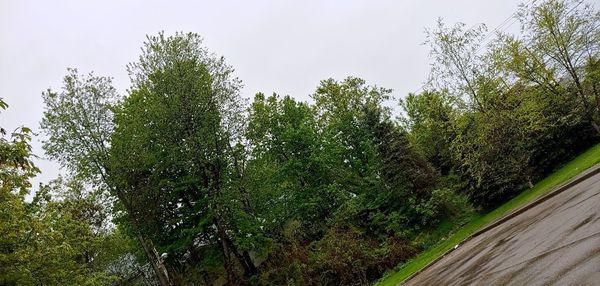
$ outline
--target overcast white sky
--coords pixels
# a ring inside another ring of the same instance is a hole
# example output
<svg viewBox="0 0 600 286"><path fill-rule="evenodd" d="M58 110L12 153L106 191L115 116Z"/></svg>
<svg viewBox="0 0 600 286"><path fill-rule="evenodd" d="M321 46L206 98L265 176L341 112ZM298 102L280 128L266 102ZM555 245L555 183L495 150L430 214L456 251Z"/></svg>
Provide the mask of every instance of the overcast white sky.
<svg viewBox="0 0 600 286"><path fill-rule="evenodd" d="M0 113L0 126L10 130L22 124L38 131L42 112L41 92L50 87L58 91L67 67L76 67L81 72L114 77L114 86L123 94L130 83L125 68L127 63L136 60L146 34L155 34L163 29L168 35L176 31L195 32L203 36L207 47L212 51L225 57L236 70L236 75L246 84L242 94L250 98L257 92L287 94L306 101L320 80L328 78L342 79L350 75L363 77L368 83L394 89L394 96L401 97L419 88L428 76L428 49L422 44L425 39L424 29L434 27L437 18L441 17L448 23L463 22L469 25L485 22L491 30L516 11L519 0L390 1L135 1L58 1L0 0L0 96L10 105L8 111ZM58 175L58 165L44 160L37 160L43 172L35 182L46 182ZM35 154L43 156L38 138L34 143Z"/></svg>

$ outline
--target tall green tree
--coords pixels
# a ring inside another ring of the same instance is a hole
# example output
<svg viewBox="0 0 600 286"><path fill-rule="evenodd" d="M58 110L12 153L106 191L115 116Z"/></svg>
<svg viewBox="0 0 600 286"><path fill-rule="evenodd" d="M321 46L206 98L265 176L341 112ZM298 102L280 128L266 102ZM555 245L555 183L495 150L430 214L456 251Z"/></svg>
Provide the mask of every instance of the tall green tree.
<svg viewBox="0 0 600 286"><path fill-rule="evenodd" d="M425 91L419 94L410 94L400 101L400 105L404 112L404 116L399 119L402 126L408 133L413 146L424 155L427 160L444 175L448 175L457 164L452 157L451 143L455 136L454 124L457 118L461 113L456 104L454 97L443 91Z"/></svg>
<svg viewBox="0 0 600 286"><path fill-rule="evenodd" d="M92 75L81 76L76 69L68 69L63 81L63 87L61 92L55 92L49 89L42 94L45 106L44 116L40 125L43 133L46 137L43 142L43 147L48 157L56 161L76 176L100 188L106 188L107 175L106 164L110 137L114 128L112 120L112 109L114 105L120 98L112 84L110 78Z"/></svg>
<svg viewBox="0 0 600 286"><path fill-rule="evenodd" d="M380 235L403 235L411 231L410 225L419 219L419 205L429 198L429 193L436 184L437 174L423 157L413 149L408 140L407 134L391 121L391 111L383 103L390 98L391 90L367 85L363 79L350 77L340 82L332 80L323 81L313 96L322 134L328 144L335 147L331 149L341 163L336 170L338 182L346 190L352 190L359 207L354 209L356 217L368 218L364 221L356 220L360 226Z"/></svg>
<svg viewBox="0 0 600 286"><path fill-rule="evenodd" d="M62 91L56 92L49 89L42 94L45 106L44 116L40 125L45 138L43 142L43 147L48 157L57 161L60 165L68 170L71 176L88 184L100 196L107 198L118 198L120 203L124 202L119 195L120 191L111 184L108 162L110 139L114 129L113 116L113 110L120 97L113 86L110 78L92 75L81 76L76 69L68 69L68 73L64 78ZM170 285L169 280L155 250L153 249L151 241L147 241L135 228L134 232L147 255L162 285ZM104 208L113 208L114 199L107 199ZM124 215L131 220L135 219L126 211ZM124 216L116 212L117 216Z"/></svg>
<svg viewBox="0 0 600 286"><path fill-rule="evenodd" d="M281 231L289 221L298 221L302 228L303 239L315 239L322 235L325 221L349 196L336 186L333 171L337 163L320 137L314 111L308 104L296 101L288 96L281 98L275 94L267 98L261 93L257 94L251 107L249 125L247 134L252 152L252 159L249 163L253 188L252 192L257 212L266 223L267 231Z"/></svg>
<svg viewBox="0 0 600 286"><path fill-rule="evenodd" d="M522 82L535 84L544 89L547 93L557 96L567 96L573 101L578 103L578 108L583 117L600 133L600 97L597 81L593 81L594 67L600 57L600 32L598 28L600 21L600 12L594 10L592 4L582 0L552 0L529 6L521 6L517 18L521 24L522 29L519 37L507 35L502 36L502 45L505 50L505 67L511 74Z"/></svg>
<svg viewBox="0 0 600 286"><path fill-rule="evenodd" d="M230 284L241 278L238 269L242 268L245 278L257 272L248 252L250 246L240 247L241 242L246 235L238 215L243 216L245 208L244 190L239 177L241 170L237 145L243 134L239 133L243 127L239 81L232 77L232 69L221 59L209 54L201 44L201 38L196 34L177 34L168 37L161 33L155 37L148 37L139 61L128 65L133 86L128 96L118 110L115 121L117 126L112 138L110 168L114 175L112 180L122 192L120 196L135 219L134 224L156 244L157 248L168 254L168 259L178 271L184 271L188 267L194 267L205 282L217 279L223 273ZM181 276L180 281L185 283L186 277Z"/></svg>
<svg viewBox="0 0 600 286"><path fill-rule="evenodd" d="M25 250L31 230L27 215L27 205L24 198L29 192L31 185L30 181L39 171L32 162L33 156L31 152L30 138L30 131L26 128L17 129L7 138L5 129L0 125L0 216L1 220L0 227L0 269L1 273L0 282L7 285L26 284L33 284L32 278L29 274L28 259L31 252ZM0 109L5 110L9 106L0 98Z"/></svg>
<svg viewBox="0 0 600 286"><path fill-rule="evenodd" d="M0 219L0 284L7 285L105 285L117 280L120 276L110 272L109 265L118 259L124 252L125 245L116 242L123 238L120 234L108 231L106 223L107 211L96 197L85 195L81 184L66 185L56 181L49 185L41 186L35 194L31 194L31 180L39 171L32 162L33 156L31 150L29 128L22 127L15 131L7 139L3 128L0 143ZM33 196L31 203L24 198L28 195ZM6 108L4 102L0 99L0 108Z"/></svg>
<svg viewBox="0 0 600 286"><path fill-rule="evenodd" d="M429 46L432 60L430 75L427 84L430 88L446 91L454 98L454 102L461 108L469 108L484 112L491 107L485 105L485 97L490 91L486 89L484 83L490 76L481 51L487 27L483 24L469 28L463 23L458 23L448 28L442 20L438 18L437 27L426 31L426 42Z"/></svg>

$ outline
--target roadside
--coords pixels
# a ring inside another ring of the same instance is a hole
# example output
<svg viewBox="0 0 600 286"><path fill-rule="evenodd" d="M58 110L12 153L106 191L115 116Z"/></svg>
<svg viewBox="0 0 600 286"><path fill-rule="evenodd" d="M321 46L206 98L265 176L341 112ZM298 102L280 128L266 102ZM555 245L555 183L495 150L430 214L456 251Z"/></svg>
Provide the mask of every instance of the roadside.
<svg viewBox="0 0 600 286"><path fill-rule="evenodd" d="M516 197L490 212L476 217L460 229L450 236L433 247L423 252L410 261L402 265L395 273L389 274L380 280L376 285L397 285L415 275L451 251L458 245L463 243L474 235L479 234L490 225L496 225L498 221L507 215L518 210L521 208L550 193L554 190L560 190L560 185L565 183L576 177L584 171L589 169L600 162L600 144L593 147L581 154L551 175L539 182L531 189L525 191Z"/></svg>
<svg viewBox="0 0 600 286"><path fill-rule="evenodd" d="M600 205L600 168L596 166L576 179L562 187L509 215L510 219L503 219L492 227L469 238L464 244L404 283L407 285L594 285L600 277L600 209L596 206Z"/></svg>

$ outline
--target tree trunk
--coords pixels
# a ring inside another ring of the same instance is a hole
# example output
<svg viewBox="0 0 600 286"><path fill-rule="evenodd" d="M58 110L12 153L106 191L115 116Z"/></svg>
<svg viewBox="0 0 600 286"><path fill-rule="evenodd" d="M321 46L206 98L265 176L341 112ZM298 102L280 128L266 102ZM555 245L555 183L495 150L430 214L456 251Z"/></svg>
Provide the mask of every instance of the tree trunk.
<svg viewBox="0 0 600 286"><path fill-rule="evenodd" d="M244 277L250 277L258 272L249 255L246 251L240 253L236 246L227 235L225 229L218 218L214 220L217 227L217 234L226 259L229 261L228 264L231 264L232 260L232 253L235 259L243 269L244 273ZM227 271L234 271L232 265L226 265L226 269L230 269ZM236 274L232 272L231 274Z"/></svg>
<svg viewBox="0 0 600 286"><path fill-rule="evenodd" d="M138 234L138 239L144 250L148 258L156 276L161 286L173 286L175 285L169 276L167 269L162 260L159 256L156 250L153 246L151 242L145 240L142 236Z"/></svg>
<svg viewBox="0 0 600 286"><path fill-rule="evenodd" d="M249 276L251 276L258 273L258 270L254 264L247 250L244 250L243 252L243 256L245 261L249 268Z"/></svg>
<svg viewBox="0 0 600 286"><path fill-rule="evenodd" d="M158 254L151 241L146 240L139 231L141 229L137 221L133 215L135 213L130 200L127 200L123 192L116 190L114 191L117 195L117 198L124 204L127 210L128 216L131 223L137 236L137 238L143 249L146 255L161 286L172 286L177 285L170 277L166 266Z"/></svg>
<svg viewBox="0 0 600 286"><path fill-rule="evenodd" d="M224 266L226 271L225 275L226 281L226 285L233 285L232 280L233 271L234 271L231 261L231 258L230 251L226 242L223 238L225 234L224 233L219 223L217 222L216 221L218 239L223 252L224 260L225 265Z"/></svg>
<svg viewBox="0 0 600 286"><path fill-rule="evenodd" d="M249 254L245 251L244 250L241 254L235 245L233 243L228 237L224 238L227 244L229 249L234 255L244 270L244 276L246 277L250 277L258 272L257 271L257 270L250 258Z"/></svg>
<svg viewBox="0 0 600 286"><path fill-rule="evenodd" d="M598 134L600 135L600 126L596 123L594 119L593 118L589 121L591 121L591 124Z"/></svg>

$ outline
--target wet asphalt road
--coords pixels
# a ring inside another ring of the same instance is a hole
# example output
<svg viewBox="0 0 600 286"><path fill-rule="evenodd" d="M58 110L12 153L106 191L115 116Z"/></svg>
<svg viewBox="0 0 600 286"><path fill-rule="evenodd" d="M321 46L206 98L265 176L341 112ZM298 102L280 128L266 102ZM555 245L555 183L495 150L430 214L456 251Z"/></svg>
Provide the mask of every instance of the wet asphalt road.
<svg viewBox="0 0 600 286"><path fill-rule="evenodd" d="M600 174L596 174L582 182L494 228L468 241L426 270L409 280L405 285L600 285Z"/></svg>

